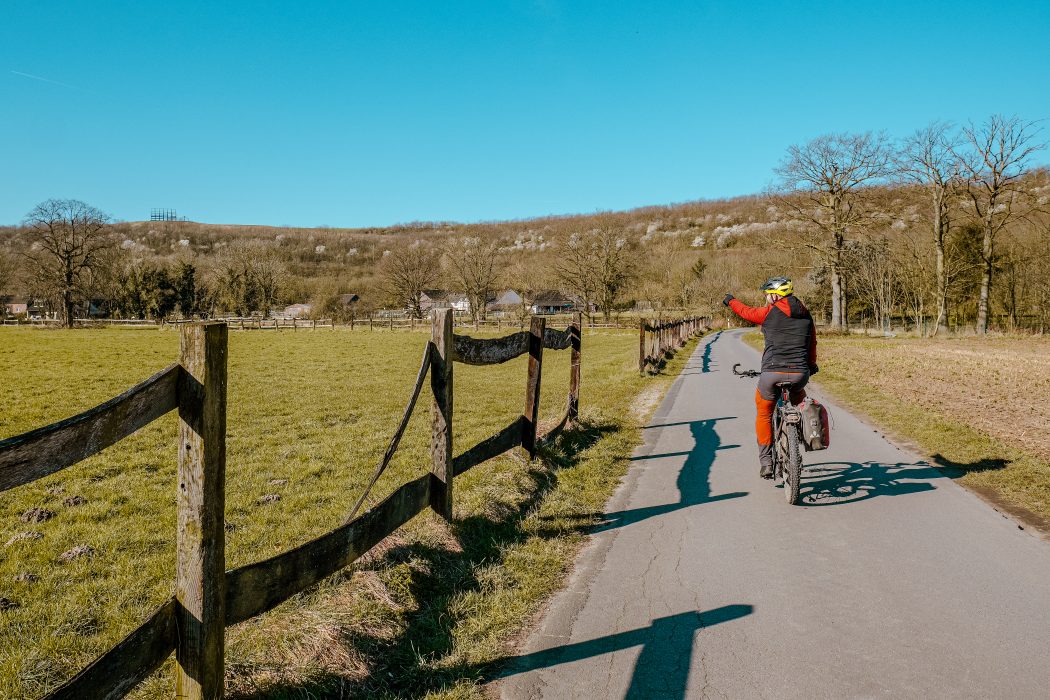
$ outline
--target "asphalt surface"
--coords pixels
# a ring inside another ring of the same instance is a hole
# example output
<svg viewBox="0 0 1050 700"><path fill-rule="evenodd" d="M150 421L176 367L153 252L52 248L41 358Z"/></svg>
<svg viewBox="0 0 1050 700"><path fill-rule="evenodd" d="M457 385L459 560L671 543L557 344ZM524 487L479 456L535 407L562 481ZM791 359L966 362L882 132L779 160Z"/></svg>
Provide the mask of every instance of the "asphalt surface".
<svg viewBox="0 0 1050 700"><path fill-rule="evenodd" d="M1050 698L1050 543L1033 536L909 452L897 448L870 427L832 403L832 447L805 455L803 506L788 506L782 490L759 478L754 433L754 380L736 378L730 370L735 361L757 369L758 354L741 342L737 331L705 338L651 420L624 483L608 505L604 523L580 557L568 587L554 598L545 616L496 686L502 697L513 699L566 698Z"/></svg>

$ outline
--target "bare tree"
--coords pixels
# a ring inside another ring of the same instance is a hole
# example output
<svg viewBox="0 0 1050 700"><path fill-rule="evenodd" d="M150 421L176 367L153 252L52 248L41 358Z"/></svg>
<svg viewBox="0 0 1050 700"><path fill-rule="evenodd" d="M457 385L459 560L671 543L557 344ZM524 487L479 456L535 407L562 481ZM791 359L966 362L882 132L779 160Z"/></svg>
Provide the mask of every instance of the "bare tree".
<svg viewBox="0 0 1050 700"><path fill-rule="evenodd" d="M23 222L35 239L26 255L31 284L59 302L66 327L72 328L77 305L90 301L90 291L97 282L96 278L107 265L107 253L113 246L113 239L108 230L109 216L79 200L65 199L48 199L31 210Z"/></svg>
<svg viewBox="0 0 1050 700"><path fill-rule="evenodd" d="M561 252L555 264L555 271L563 288L581 298L589 315L591 303L596 301L601 307L604 319L608 322L614 305L622 292L637 275L637 266L634 251L626 232L610 221L600 221L597 227L582 233L572 233L564 240Z"/></svg>
<svg viewBox="0 0 1050 700"><path fill-rule="evenodd" d="M440 276L440 252L425 247L417 241L408 247L390 251L383 259L380 268L380 288L399 304L408 309L415 318L422 318L421 298L424 290L432 287Z"/></svg>
<svg viewBox="0 0 1050 700"><path fill-rule="evenodd" d="M967 195L972 207L971 215L980 225L982 240L981 253L983 266L980 288L976 329L978 334L985 334L988 328L989 300L995 261L995 239L1013 221L1030 213L1033 203L1024 188L1024 176L1028 171L1031 156L1046 145L1036 141L1038 130L1034 122L1025 122L1016 117L994 115L980 125L970 124L962 129L966 148L955 150L967 176Z"/></svg>
<svg viewBox="0 0 1050 700"><path fill-rule="evenodd" d="M218 303L229 311L234 311L243 317L257 311L266 317L277 303L288 279L287 269L280 253L271 243L262 241L242 240L228 245L220 256L215 271L214 286L218 295Z"/></svg>
<svg viewBox="0 0 1050 700"><path fill-rule="evenodd" d="M937 121L918 131L905 141L899 157L899 169L905 177L921 186L926 192L930 208L933 241L935 250L936 307L936 320L932 327L932 335L947 328L947 276L945 262L945 242L951 226L951 213L965 182L960 159L955 155L959 142L950 123Z"/></svg>
<svg viewBox="0 0 1050 700"><path fill-rule="evenodd" d="M16 269L15 259L4 251L0 251L0 293L4 292L14 279Z"/></svg>
<svg viewBox="0 0 1050 700"><path fill-rule="evenodd" d="M855 285L865 301L879 327L886 332L891 331L890 324L893 310L896 305L899 291L898 274L900 266L890 248L890 241L884 234L850 245L849 250L852 266L851 276Z"/></svg>
<svg viewBox="0 0 1050 700"><path fill-rule="evenodd" d="M823 266L829 270L832 298L831 329L838 330L847 327L844 278L845 268L844 252L846 240L871 220L864 194L864 187L875 184L891 172L891 152L883 135L861 134L832 134L820 136L804 145L791 145L786 157L775 170L779 180L774 199L777 205L787 208L800 220L807 223L819 234L818 239L806 244L817 253Z"/></svg>
<svg viewBox="0 0 1050 700"><path fill-rule="evenodd" d="M529 318L538 293L544 291L548 284L547 267L540 261L519 256L512 261L503 274L503 278L519 297L519 301L515 310L516 319L522 327Z"/></svg>
<svg viewBox="0 0 1050 700"><path fill-rule="evenodd" d="M455 283L467 297L472 321L484 320L486 314L487 305L490 295L495 291L499 270L498 244L495 240L486 241L478 237L466 237L449 241L445 249L445 256Z"/></svg>

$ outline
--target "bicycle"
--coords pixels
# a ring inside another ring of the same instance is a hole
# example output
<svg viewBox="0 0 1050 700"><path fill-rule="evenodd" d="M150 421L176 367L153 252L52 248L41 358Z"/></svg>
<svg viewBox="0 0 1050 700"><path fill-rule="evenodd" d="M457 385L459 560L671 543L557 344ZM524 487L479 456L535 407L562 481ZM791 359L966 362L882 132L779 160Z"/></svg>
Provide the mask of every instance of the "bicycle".
<svg viewBox="0 0 1050 700"><path fill-rule="evenodd" d="M790 399L790 383L782 382L774 385L780 393L772 418L772 426L774 438L773 460L774 484L782 482L787 502L791 505L798 505L800 497L802 463L801 436L802 414ZM761 373L754 370L738 371L739 363L733 366L734 374L741 377L758 377Z"/></svg>

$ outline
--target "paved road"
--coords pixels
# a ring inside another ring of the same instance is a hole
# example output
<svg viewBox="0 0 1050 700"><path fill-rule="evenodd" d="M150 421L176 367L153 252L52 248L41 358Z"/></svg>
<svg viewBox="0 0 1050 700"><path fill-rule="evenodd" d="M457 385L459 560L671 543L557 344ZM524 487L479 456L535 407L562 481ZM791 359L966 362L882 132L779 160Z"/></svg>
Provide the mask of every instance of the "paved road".
<svg viewBox="0 0 1050 700"><path fill-rule="evenodd" d="M753 433L753 381L732 376L733 362L756 366L759 357L733 331L712 336L699 347L651 421L625 482L609 505L605 524L579 559L575 573L498 687L503 698L790 698L959 697L1050 698L1050 543L1035 537L841 409L833 407L833 445L828 451L806 454L805 507L788 507L780 490L759 479Z"/></svg>

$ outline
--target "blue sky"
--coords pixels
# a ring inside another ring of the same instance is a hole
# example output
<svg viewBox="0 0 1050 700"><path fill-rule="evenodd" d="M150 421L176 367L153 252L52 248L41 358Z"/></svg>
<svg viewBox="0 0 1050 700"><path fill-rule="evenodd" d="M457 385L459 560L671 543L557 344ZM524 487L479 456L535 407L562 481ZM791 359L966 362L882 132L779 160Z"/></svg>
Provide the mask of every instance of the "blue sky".
<svg viewBox="0 0 1050 700"><path fill-rule="evenodd" d="M80 198L122 220L146 219L151 207L171 207L195 221L306 226L370 226L417 220L476 221L614 209L750 193L763 189L787 146L829 131L883 130L898 137L935 119L978 120L996 112L1032 119L1050 118L1050 2L897 1L858 3L560 2L556 0L497 2L199 2L0 0L0 223L17 223L37 202L50 197Z"/></svg>

